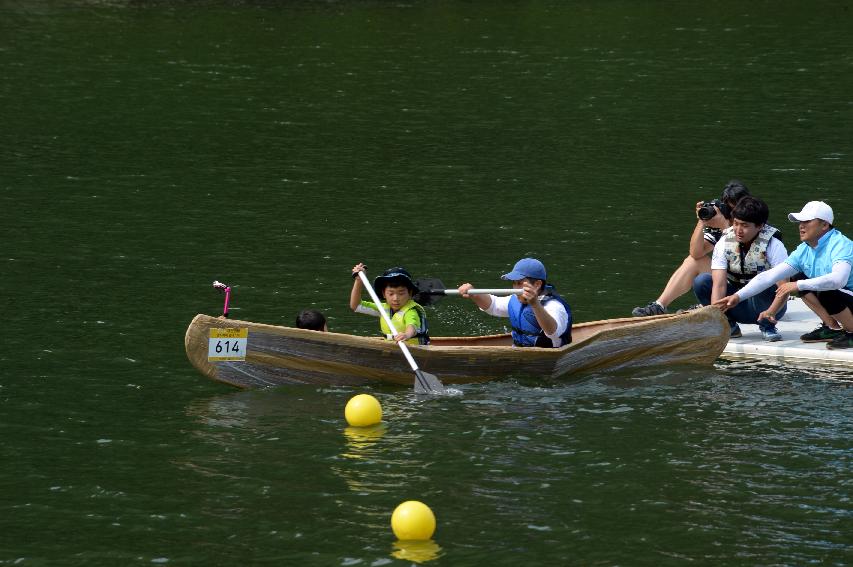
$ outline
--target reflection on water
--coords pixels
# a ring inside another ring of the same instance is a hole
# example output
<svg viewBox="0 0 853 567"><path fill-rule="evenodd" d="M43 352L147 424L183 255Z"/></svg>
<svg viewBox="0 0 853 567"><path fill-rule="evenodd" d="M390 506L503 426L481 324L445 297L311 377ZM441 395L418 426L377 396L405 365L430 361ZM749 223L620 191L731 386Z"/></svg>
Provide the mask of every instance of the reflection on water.
<svg viewBox="0 0 853 567"><path fill-rule="evenodd" d="M422 441L422 435L415 432L402 430L399 424L389 425L384 422L368 428L345 427L343 431L346 442L340 455L342 460L336 460L330 467L331 472L343 480L352 492L358 495L381 494L395 494L407 489L413 481L426 481L427 477L423 474L424 462L415 449ZM393 403L389 404L382 405L393 414ZM382 517L387 513L383 509Z"/></svg>
<svg viewBox="0 0 853 567"><path fill-rule="evenodd" d="M349 426L344 429L344 434L347 439L348 452L342 454L343 457L351 459L364 459L374 457L376 452L370 450L376 447L377 441L383 437L388 427L383 422L369 427L355 427Z"/></svg>
<svg viewBox="0 0 853 567"><path fill-rule="evenodd" d="M201 422L208 426L215 428L237 428L245 426L248 421L249 406L246 394L241 392L233 392L228 395L218 396L214 398L205 400L194 400L187 409L187 413L198 417Z"/></svg>
<svg viewBox="0 0 853 567"><path fill-rule="evenodd" d="M791 360L778 361L772 360L718 360L717 367L733 375L765 375L785 378L794 375L802 375L810 379L834 381L853 383L853 365L847 364L817 364Z"/></svg>
<svg viewBox="0 0 853 567"><path fill-rule="evenodd" d="M411 561L415 563L424 563L441 557L442 553L442 549L434 540L420 541L404 541L398 540L393 544L391 555L399 560Z"/></svg>

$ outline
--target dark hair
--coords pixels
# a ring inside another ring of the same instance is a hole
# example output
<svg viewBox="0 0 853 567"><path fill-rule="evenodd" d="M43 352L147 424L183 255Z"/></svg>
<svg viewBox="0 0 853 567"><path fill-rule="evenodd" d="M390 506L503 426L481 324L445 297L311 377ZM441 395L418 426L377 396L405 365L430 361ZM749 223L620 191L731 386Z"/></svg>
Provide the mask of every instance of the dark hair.
<svg viewBox="0 0 853 567"><path fill-rule="evenodd" d="M737 179L731 179L722 190L721 199L724 202L730 202L736 205L743 197L750 196L750 192L743 182Z"/></svg>
<svg viewBox="0 0 853 567"><path fill-rule="evenodd" d="M306 329L320 331L325 331L326 319L324 315L318 311L310 309L300 311L296 318L296 327L302 329Z"/></svg>
<svg viewBox="0 0 853 567"><path fill-rule="evenodd" d="M745 222L749 222L758 225L765 225L769 217L769 209L766 203L762 200L756 197L751 196L747 196L742 198L735 207L732 213L732 218Z"/></svg>

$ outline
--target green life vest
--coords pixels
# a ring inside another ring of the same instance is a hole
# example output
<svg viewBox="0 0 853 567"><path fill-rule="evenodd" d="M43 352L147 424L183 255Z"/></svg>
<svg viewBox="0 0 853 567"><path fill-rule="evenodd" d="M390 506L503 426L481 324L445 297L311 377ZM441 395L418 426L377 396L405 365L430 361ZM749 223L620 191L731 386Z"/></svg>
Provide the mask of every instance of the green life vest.
<svg viewBox="0 0 853 567"><path fill-rule="evenodd" d="M429 344L428 328L426 314L424 308L413 300L409 300L401 309L391 314L391 310L387 303L383 302L382 305L391 316L392 323L399 333L405 332L407 325L405 322L405 316L408 311L412 309L416 310L420 319L420 326L417 330L417 336L407 340L406 343L415 345L419 344L424 345ZM383 335L387 338L392 339L393 335L384 318L380 317L380 327Z"/></svg>
<svg viewBox="0 0 853 567"><path fill-rule="evenodd" d="M728 280L738 284L746 284L759 273L768 270L772 267L767 257L767 249L771 239L779 231L766 223L759 232L747 251L744 253L735 236L733 227L728 228L724 233L723 238L725 249L725 257L727 261L727 276Z"/></svg>

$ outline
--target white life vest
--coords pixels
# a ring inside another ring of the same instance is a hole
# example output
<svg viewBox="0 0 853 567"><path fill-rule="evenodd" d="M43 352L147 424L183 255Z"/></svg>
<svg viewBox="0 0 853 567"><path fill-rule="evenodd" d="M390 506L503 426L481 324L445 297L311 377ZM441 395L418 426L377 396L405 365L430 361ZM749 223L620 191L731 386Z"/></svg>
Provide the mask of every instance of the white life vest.
<svg viewBox="0 0 853 567"><path fill-rule="evenodd" d="M744 253L734 234L734 227L730 227L724 231L723 238L727 263L727 276L728 280L738 284L745 284L758 274L771 268L767 255L767 249L771 239L779 230L766 223L759 232L747 251Z"/></svg>

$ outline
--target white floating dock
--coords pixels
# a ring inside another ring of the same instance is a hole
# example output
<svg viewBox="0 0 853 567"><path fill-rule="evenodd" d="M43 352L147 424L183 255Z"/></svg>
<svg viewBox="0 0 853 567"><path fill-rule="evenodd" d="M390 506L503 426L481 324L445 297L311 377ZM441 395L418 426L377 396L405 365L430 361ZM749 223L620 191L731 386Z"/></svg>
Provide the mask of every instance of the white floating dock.
<svg viewBox="0 0 853 567"><path fill-rule="evenodd" d="M740 325L743 334L742 338L730 339L721 356L725 359L771 359L813 364L843 366L853 370L853 349L835 350L826 348L826 342L804 343L798 337L811 331L820 325L820 320L798 297L789 301L786 314L776 325L784 340L776 342L765 342L757 325Z"/></svg>

